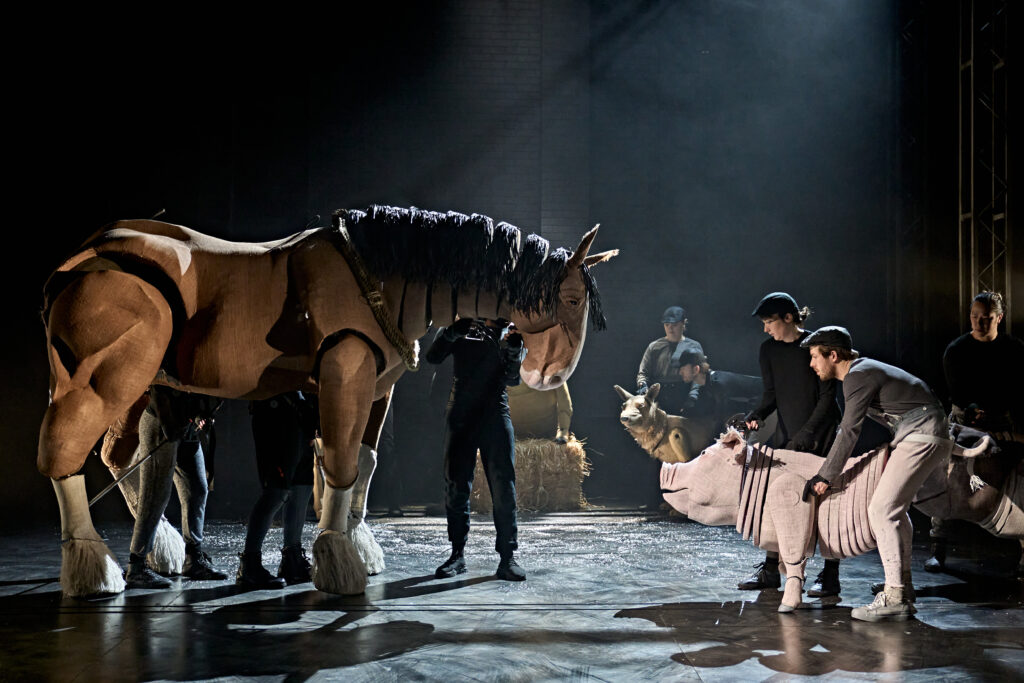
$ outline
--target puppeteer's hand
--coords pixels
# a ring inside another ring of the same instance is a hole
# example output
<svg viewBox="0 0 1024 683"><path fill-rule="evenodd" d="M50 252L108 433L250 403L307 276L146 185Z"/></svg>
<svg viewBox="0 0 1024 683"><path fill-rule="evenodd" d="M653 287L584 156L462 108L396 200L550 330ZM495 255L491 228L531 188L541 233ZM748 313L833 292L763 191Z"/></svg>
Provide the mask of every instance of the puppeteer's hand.
<svg viewBox="0 0 1024 683"><path fill-rule="evenodd" d="M473 318L468 317L466 318L461 318L453 323L447 328L446 333L449 338L453 340L464 337L469 333L473 326L474 322Z"/></svg>
<svg viewBox="0 0 1024 683"><path fill-rule="evenodd" d="M639 395L644 395L648 392L648 388L647 384L643 383L638 386L636 395L641 396Z"/></svg>
<svg viewBox="0 0 1024 683"><path fill-rule="evenodd" d="M512 332L506 336L505 340L509 347L517 349L523 347L523 339L522 335L517 332Z"/></svg>
<svg viewBox="0 0 1024 683"><path fill-rule="evenodd" d="M818 496L823 495L827 490L829 486L829 482L819 475L816 475L808 480L805 485L801 499L806 502L812 494Z"/></svg>
<svg viewBox="0 0 1024 683"><path fill-rule="evenodd" d="M759 430L761 427L761 421L752 413L748 413L744 419L746 427L751 430Z"/></svg>

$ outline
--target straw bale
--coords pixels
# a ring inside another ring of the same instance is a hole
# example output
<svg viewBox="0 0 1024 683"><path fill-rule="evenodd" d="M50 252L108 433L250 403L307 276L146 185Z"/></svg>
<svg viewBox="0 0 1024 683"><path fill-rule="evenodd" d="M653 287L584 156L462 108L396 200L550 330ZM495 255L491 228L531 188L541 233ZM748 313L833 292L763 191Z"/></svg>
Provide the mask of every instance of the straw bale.
<svg viewBox="0 0 1024 683"><path fill-rule="evenodd" d="M582 479L589 474L590 464L587 460L583 443L572 434L566 444L559 444L549 439L517 439L515 447L516 493L518 509L528 511L576 511L590 508L582 493ZM492 508L492 501L480 458L478 454L471 497L471 508L475 513L490 512Z"/></svg>

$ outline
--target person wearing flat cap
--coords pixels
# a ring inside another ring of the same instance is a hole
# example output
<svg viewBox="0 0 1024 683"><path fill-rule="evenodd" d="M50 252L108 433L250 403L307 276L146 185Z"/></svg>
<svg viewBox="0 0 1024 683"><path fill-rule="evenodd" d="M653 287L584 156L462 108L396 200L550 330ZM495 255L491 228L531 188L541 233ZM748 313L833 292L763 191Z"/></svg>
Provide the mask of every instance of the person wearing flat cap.
<svg viewBox="0 0 1024 683"><path fill-rule="evenodd" d="M759 429L773 412L777 415L777 427L768 442L772 447L813 453L823 457L830 445L840 418L840 410L836 399L837 385L835 380L820 380L809 365L810 353L800 345L812 332L802 328L811 311L806 307L800 308L793 296L784 292L771 292L762 298L751 315L761 320L764 332L771 337L762 343L759 354L763 391L759 406L747 414L745 420L748 428ZM764 562L755 566L755 573L737 585L740 590L757 590L779 587L781 583L777 552L768 551ZM839 560L826 560L823 569L807 592L809 597L832 598L840 594Z"/></svg>
<svg viewBox="0 0 1024 683"><path fill-rule="evenodd" d="M843 327L827 325L802 340L801 345L810 350L812 368L822 380L836 379L843 384L845 410L835 439L819 472L806 483L803 497L822 496L837 481L853 451L866 417L886 425L892 437L891 453L868 506L868 515L885 573L884 588L870 605L853 609L850 616L863 621L906 620L915 613L910 566L913 528L908 513L909 506L923 483L934 470L947 465L952 446L948 436L948 423L943 406L924 381L897 367L861 356L853 349L850 333Z"/></svg>
<svg viewBox="0 0 1024 683"><path fill-rule="evenodd" d="M685 336L688 321L685 310L679 306L669 306L663 313L661 319L666 335L650 343L645 351L641 360L637 377L637 395L646 394L648 387L656 383L661 383L660 402L670 411L679 412L695 404L697 397L692 383L684 381L680 373L680 359L683 353L689 351L703 354L704 350L701 344L695 340Z"/></svg>

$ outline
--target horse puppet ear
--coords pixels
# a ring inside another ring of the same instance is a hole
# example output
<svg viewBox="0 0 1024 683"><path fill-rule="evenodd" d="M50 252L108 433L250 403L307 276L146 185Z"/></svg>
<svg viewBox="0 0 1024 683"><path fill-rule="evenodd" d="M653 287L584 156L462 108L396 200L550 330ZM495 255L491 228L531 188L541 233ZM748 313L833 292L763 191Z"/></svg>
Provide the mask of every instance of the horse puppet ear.
<svg viewBox="0 0 1024 683"><path fill-rule="evenodd" d="M590 247L596 236L600 224L597 224L583 236L579 245L567 263L567 269L573 269L582 266L586 258Z"/></svg>
<svg viewBox="0 0 1024 683"><path fill-rule="evenodd" d="M627 401L634 396L617 384L613 386L615 390L623 401Z"/></svg>
<svg viewBox="0 0 1024 683"><path fill-rule="evenodd" d="M599 263L610 260L613 257L619 255L619 249L615 249L588 256L584 259L584 264L589 267L591 267Z"/></svg>

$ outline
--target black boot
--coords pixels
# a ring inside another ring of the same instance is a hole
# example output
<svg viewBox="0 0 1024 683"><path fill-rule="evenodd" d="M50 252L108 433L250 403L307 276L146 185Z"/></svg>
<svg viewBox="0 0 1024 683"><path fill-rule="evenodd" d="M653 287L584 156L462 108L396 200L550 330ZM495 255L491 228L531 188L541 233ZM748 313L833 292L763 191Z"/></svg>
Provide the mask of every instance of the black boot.
<svg viewBox="0 0 1024 683"><path fill-rule="evenodd" d="M502 556L495 574L497 578L508 581L522 581L526 579L526 572L517 563L512 554Z"/></svg>
<svg viewBox="0 0 1024 683"><path fill-rule="evenodd" d="M209 555L202 550L198 544L190 544L186 546L186 554L181 575L194 580L223 580L227 579L227 574L219 571L213 566Z"/></svg>
<svg viewBox="0 0 1024 683"><path fill-rule="evenodd" d="M926 571L934 573L943 571L945 567L946 553L947 550L946 539L941 537L933 539L931 546L931 557L923 563Z"/></svg>
<svg viewBox="0 0 1024 683"><path fill-rule="evenodd" d="M145 562L145 557L141 555L131 554L130 559L129 568L125 576L126 583L128 588L147 589L169 589L172 585L172 581L160 575L148 567Z"/></svg>
<svg viewBox="0 0 1024 683"><path fill-rule="evenodd" d="M435 578L450 578L458 574L466 573L467 569L464 557L464 552L462 548L453 548L451 555L445 562L436 569L435 574Z"/></svg>
<svg viewBox="0 0 1024 683"><path fill-rule="evenodd" d="M282 557L277 576L285 580L288 585L312 582L311 572L312 566L304 550L300 545L283 547L281 551Z"/></svg>
<svg viewBox="0 0 1024 683"><path fill-rule="evenodd" d="M807 591L808 597L827 597L838 596L840 592L839 569L839 562L834 560L826 560L824 567L815 580L813 584Z"/></svg>
<svg viewBox="0 0 1024 683"><path fill-rule="evenodd" d="M239 554L240 562L236 576L236 584L249 589L283 589L286 584L286 579L275 577L263 567L261 553L244 553Z"/></svg>
<svg viewBox="0 0 1024 683"><path fill-rule="evenodd" d="M773 588L779 588L781 584L781 579L778 567L778 559L774 560L766 559L765 561L754 566L757 571L749 577L737 585L738 589L743 590L759 590Z"/></svg>

